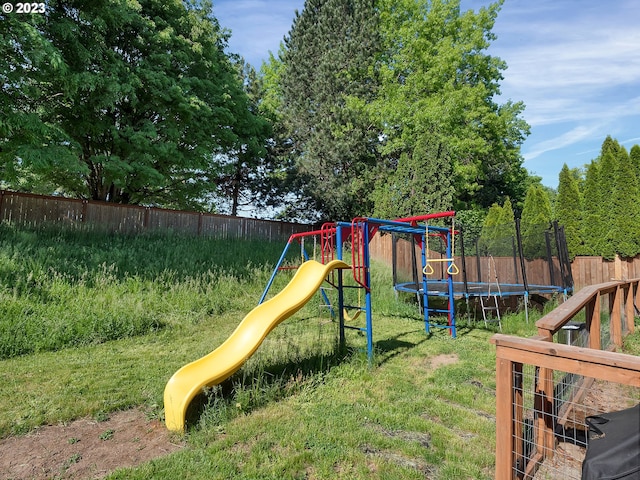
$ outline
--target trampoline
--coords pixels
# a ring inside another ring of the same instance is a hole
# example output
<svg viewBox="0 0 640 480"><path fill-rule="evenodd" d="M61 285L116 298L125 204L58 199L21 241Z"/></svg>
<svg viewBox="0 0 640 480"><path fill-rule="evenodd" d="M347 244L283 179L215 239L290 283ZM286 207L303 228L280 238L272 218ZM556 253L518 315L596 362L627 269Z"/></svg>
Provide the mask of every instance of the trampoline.
<svg viewBox="0 0 640 480"><path fill-rule="evenodd" d="M522 296L526 293L533 294L564 294L568 292L562 286L529 284L526 291L524 284L499 284L498 288L495 283L481 282L467 282L466 287L464 282L460 282L452 281L454 296L462 298L467 298L493 295L504 296ZM431 296L448 296L448 285L446 280L429 280L427 283L427 294ZM423 286L412 282L395 284L395 289L398 291L422 295L424 292Z"/></svg>
<svg viewBox="0 0 640 480"><path fill-rule="evenodd" d="M573 289L570 264L563 229L555 222L537 229L535 234L522 238L518 219L514 225L497 227L490 242L483 241L482 235L466 236L464 226L459 226L455 232L455 238L432 236L427 246L418 244L414 237L395 234L392 240L393 285L396 292L406 292L417 296L420 304L427 305L427 297L455 298L468 300L477 298L483 306L483 317L486 309L482 303L490 298L493 303L504 297L524 297L525 316L528 320L527 304L530 295L550 296L555 295L567 296ZM456 265L454 275L450 274L452 264ZM458 246L453 254L453 241ZM430 262L434 262L431 268L427 266ZM450 308L451 314L454 308L451 304Z"/></svg>

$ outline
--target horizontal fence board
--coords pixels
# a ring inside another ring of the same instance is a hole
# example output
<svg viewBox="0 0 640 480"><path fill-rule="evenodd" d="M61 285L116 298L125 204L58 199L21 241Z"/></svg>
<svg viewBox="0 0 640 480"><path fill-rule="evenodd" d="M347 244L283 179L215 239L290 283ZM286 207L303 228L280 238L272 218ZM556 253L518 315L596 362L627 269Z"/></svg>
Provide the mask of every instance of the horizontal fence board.
<svg viewBox="0 0 640 480"><path fill-rule="evenodd" d="M249 238L258 238L270 241L286 241L291 234L312 230L313 226L309 225L196 212L182 211L140 206L114 204L110 203L6 191L0 191L0 221L29 226L38 226L44 224L57 224L95 228L111 232L134 234L146 232L171 232L189 235L200 235L226 239Z"/></svg>

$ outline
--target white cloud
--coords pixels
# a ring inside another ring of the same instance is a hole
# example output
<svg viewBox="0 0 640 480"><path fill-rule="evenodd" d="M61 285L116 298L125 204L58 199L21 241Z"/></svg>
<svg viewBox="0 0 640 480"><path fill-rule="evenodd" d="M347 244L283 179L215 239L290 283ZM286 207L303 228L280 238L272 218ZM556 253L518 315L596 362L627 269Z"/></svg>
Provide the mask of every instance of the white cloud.
<svg viewBox="0 0 640 480"><path fill-rule="evenodd" d="M503 96L516 100L523 100L527 107L525 117L532 126L546 125L574 121L579 122L617 115L630 115L628 106L637 102L629 95L637 95L636 88L640 83L640 31L637 27L640 5L632 2L596 2L587 0L579 3L559 0L555 1L525 2L515 0L506 2L494 28L499 37L491 48L491 52L505 60L508 65L502 84Z"/></svg>
<svg viewBox="0 0 640 480"><path fill-rule="evenodd" d="M590 126L580 125L556 137L536 143L532 149L526 152L523 156L526 162L532 160L550 151L557 150L580 143L582 141L593 138L595 134L601 130L601 125L592 125Z"/></svg>

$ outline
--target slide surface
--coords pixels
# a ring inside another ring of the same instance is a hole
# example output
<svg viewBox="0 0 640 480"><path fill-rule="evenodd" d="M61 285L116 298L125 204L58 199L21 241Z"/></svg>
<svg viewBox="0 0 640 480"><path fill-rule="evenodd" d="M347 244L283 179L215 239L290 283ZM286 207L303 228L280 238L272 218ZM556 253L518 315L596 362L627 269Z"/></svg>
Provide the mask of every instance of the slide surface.
<svg viewBox="0 0 640 480"><path fill-rule="evenodd" d="M171 377L164 390L165 421L167 428L172 431L183 431L187 408L192 399L206 386L212 386L220 383L236 372L257 349L266 337L277 325L297 311L312 298L330 272L336 269L346 269L350 266L339 260L334 260L325 265L312 260L303 263L287 286L275 296L254 308L242 321L228 339L214 351L203 357L182 367Z"/></svg>

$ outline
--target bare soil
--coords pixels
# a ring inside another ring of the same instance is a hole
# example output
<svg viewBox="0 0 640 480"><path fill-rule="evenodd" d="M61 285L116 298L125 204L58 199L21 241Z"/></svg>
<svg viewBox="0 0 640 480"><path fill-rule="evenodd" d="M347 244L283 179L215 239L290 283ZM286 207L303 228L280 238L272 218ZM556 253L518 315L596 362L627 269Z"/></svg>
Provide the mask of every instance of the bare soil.
<svg viewBox="0 0 640 480"><path fill-rule="evenodd" d="M0 478L13 480L68 479L80 480L101 478L119 468L136 466L152 459L166 455L183 447L170 433L161 421L148 419L143 411L136 409L114 413L106 421L97 421L91 418L85 418L63 425L47 426L41 427L24 436L15 436L0 440Z"/></svg>

